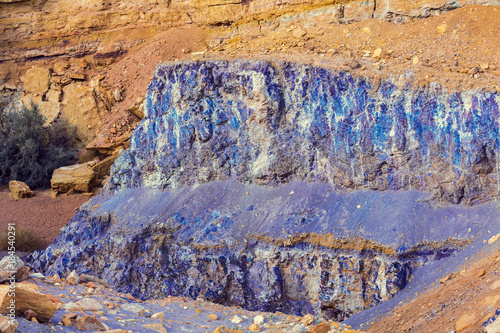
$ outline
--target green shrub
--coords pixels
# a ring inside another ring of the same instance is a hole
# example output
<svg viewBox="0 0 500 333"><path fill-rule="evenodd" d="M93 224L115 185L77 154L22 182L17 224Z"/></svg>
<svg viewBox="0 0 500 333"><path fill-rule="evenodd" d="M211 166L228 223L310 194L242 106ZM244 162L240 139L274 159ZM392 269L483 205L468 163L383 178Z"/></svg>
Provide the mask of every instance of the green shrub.
<svg viewBox="0 0 500 333"><path fill-rule="evenodd" d="M0 112L0 181L4 184L11 180L17 180L22 181L32 188L49 187L53 169L69 164L73 156L71 147L73 140L70 132L66 126L58 125L44 126L45 119L36 108L22 108L19 111Z"/></svg>
<svg viewBox="0 0 500 333"><path fill-rule="evenodd" d="M32 251L44 249L44 243L34 231L20 227L16 227L15 232L15 242L14 246L16 251L25 252L32 252ZM5 230L0 233L0 250L7 251L9 246L9 242L8 237L9 235L8 230Z"/></svg>

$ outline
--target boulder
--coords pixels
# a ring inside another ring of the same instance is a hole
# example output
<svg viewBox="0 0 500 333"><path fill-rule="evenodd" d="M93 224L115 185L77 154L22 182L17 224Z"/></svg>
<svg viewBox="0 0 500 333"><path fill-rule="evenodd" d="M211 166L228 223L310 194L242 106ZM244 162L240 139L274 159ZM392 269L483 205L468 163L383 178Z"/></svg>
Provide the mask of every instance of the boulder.
<svg viewBox="0 0 500 333"><path fill-rule="evenodd" d="M60 101L61 91L53 89L51 89L47 92L46 97L47 101L55 103L59 103Z"/></svg>
<svg viewBox="0 0 500 333"><path fill-rule="evenodd" d="M105 326L96 318L88 315L84 315L77 318L74 324L74 326L78 329L83 331L87 330L104 331L106 330Z"/></svg>
<svg viewBox="0 0 500 333"><path fill-rule="evenodd" d="M101 118L98 106L94 96L93 89L88 86L81 83L73 83L63 87L63 99L61 103L61 118L70 126L74 126L76 131L76 136L85 144L87 144L95 138L96 130L101 126Z"/></svg>
<svg viewBox="0 0 500 333"><path fill-rule="evenodd" d="M29 269L19 257L15 255L11 256L4 256L0 262L0 283L5 282L11 275L10 271L15 271L15 281L18 282L25 280L29 275Z"/></svg>
<svg viewBox="0 0 500 333"><path fill-rule="evenodd" d="M168 333L168 332L164 327L164 326L158 323L155 323L151 324L147 324L142 326L146 328L147 328L153 331L161 333Z"/></svg>
<svg viewBox="0 0 500 333"><path fill-rule="evenodd" d="M328 333L330 330L330 325L326 323L321 323L317 325L308 332L312 333Z"/></svg>
<svg viewBox="0 0 500 333"><path fill-rule="evenodd" d="M34 192L29 188L30 187L23 182L14 180L9 182L9 189L11 192L11 196L16 199L27 198L34 196Z"/></svg>
<svg viewBox="0 0 500 333"><path fill-rule="evenodd" d="M97 155L97 150L93 149L84 149L79 158L79 163L81 164L92 161Z"/></svg>
<svg viewBox="0 0 500 333"><path fill-rule="evenodd" d="M139 315L141 311L145 310L144 306L134 303L126 303L122 305L121 304L121 309L127 311L131 312L137 315Z"/></svg>
<svg viewBox="0 0 500 333"><path fill-rule="evenodd" d="M160 320L165 320L166 317L165 316L164 312L159 312L154 314L150 317L153 319Z"/></svg>
<svg viewBox="0 0 500 333"><path fill-rule="evenodd" d="M33 310L37 315L37 320L40 322L48 322L53 316L56 310L56 308L46 295L38 292L38 286L36 285L23 282L16 284L15 291L15 307L14 311L16 316L22 316L26 310ZM12 298L8 296L10 285L0 285L0 314L8 314L10 310L9 306L10 306Z"/></svg>
<svg viewBox="0 0 500 333"><path fill-rule="evenodd" d="M76 192L90 192L92 189L92 185L95 180L96 175L92 168L87 164L79 164L75 165L69 166L59 168L54 171L51 181L51 188L54 190L65 193L73 189Z"/></svg>
<svg viewBox="0 0 500 333"><path fill-rule="evenodd" d="M5 333L15 333L16 329L18 325L17 320L11 321L8 317L1 315L0 316L0 332Z"/></svg>
<svg viewBox="0 0 500 333"><path fill-rule="evenodd" d="M77 301L76 304L84 311L93 311L93 312L102 310L104 308L103 307L99 302L94 299L90 298L84 298L84 299Z"/></svg>
<svg viewBox="0 0 500 333"><path fill-rule="evenodd" d="M28 93L32 93L36 95L43 95L48 91L50 82L50 73L48 69L37 67L32 67L26 71L25 75L20 78L23 83L23 88L24 92Z"/></svg>
<svg viewBox="0 0 500 333"><path fill-rule="evenodd" d="M30 309L26 310L25 310L23 314L23 317L30 321L34 318L37 318L37 313Z"/></svg>
<svg viewBox="0 0 500 333"><path fill-rule="evenodd" d="M114 151L111 155L107 157L93 166L92 169L95 171L99 178L103 178L110 175L110 171L111 167L116 159L118 158L123 149L119 149L115 151Z"/></svg>
<svg viewBox="0 0 500 333"><path fill-rule="evenodd" d="M74 269L68 276L66 279L66 281L70 284L74 285L78 285L80 281L80 279L78 275Z"/></svg>
<svg viewBox="0 0 500 333"><path fill-rule="evenodd" d="M455 323L455 330L457 333L462 331L469 327L473 326L477 321L479 319L472 313L464 313Z"/></svg>
<svg viewBox="0 0 500 333"><path fill-rule="evenodd" d="M21 101L23 106L30 109L33 108L39 108L39 106L42 101L42 97L38 95L30 94L26 94L20 98Z"/></svg>

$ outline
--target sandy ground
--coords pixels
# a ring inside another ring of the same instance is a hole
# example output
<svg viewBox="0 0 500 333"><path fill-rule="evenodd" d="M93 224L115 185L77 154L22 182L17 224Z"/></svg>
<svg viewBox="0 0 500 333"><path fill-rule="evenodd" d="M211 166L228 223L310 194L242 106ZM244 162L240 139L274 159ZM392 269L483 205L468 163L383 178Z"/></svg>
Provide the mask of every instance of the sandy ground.
<svg viewBox="0 0 500 333"><path fill-rule="evenodd" d="M50 245L59 233L60 229L68 223L73 216L77 208L90 198L79 194L71 196L60 195L56 198L52 198L49 190L43 191L35 191L35 196L31 198L14 200L10 196L10 192L7 186L2 186L0 189L0 232L6 230L8 223L15 223L19 227L34 231L40 238L45 246Z"/></svg>

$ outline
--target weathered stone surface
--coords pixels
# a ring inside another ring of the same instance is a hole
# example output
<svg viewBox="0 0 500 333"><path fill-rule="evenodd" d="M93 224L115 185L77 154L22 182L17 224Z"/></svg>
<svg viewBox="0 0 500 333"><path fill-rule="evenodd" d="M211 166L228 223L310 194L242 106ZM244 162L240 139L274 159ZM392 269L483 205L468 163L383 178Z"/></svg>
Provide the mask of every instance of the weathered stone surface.
<svg viewBox="0 0 500 333"><path fill-rule="evenodd" d="M82 331L90 330L99 331L105 331L106 329L104 325L96 318L88 315L84 315L79 317L78 317L74 323L74 326L78 329Z"/></svg>
<svg viewBox="0 0 500 333"><path fill-rule="evenodd" d="M63 99L61 103L61 118L67 122L71 126L75 126L76 132L76 136L85 144L89 143L95 136L95 130L101 125L101 117L98 106L93 93L92 89L88 86L78 83L73 83L63 87Z"/></svg>
<svg viewBox="0 0 500 333"><path fill-rule="evenodd" d="M23 85L23 91L27 93L31 93L37 95L43 95L48 91L50 82L50 74L49 70L45 68L36 67L32 67L27 70L25 74L21 78Z"/></svg>
<svg viewBox="0 0 500 333"><path fill-rule="evenodd" d="M133 114L139 118L139 119L143 119L144 117L143 107L144 107L142 98L139 98L128 110Z"/></svg>
<svg viewBox="0 0 500 333"><path fill-rule="evenodd" d="M121 306L121 309L127 311L132 312L137 315L142 311L145 309L144 306L141 305L136 303L126 303Z"/></svg>
<svg viewBox="0 0 500 333"><path fill-rule="evenodd" d="M38 107L40 114L41 114L46 118L45 125L49 125L53 123L55 119L56 120L60 113L61 109L60 102L42 101L38 103Z"/></svg>
<svg viewBox="0 0 500 333"><path fill-rule="evenodd" d="M92 169L88 164L77 164L77 165L62 167L55 170L54 171L51 181L51 188L58 191L64 193L73 190L77 192L90 192L94 181L96 176L95 172Z"/></svg>
<svg viewBox="0 0 500 333"><path fill-rule="evenodd" d="M484 333L496 333L500 332L500 309L498 309L493 316L489 318L482 324L483 330Z"/></svg>
<svg viewBox="0 0 500 333"><path fill-rule="evenodd" d="M26 279L29 275L29 268L25 266L24 262L16 255L5 255L0 262L0 284L6 281L11 282L7 279L11 276L11 272L14 271L15 281L20 282Z"/></svg>
<svg viewBox="0 0 500 333"><path fill-rule="evenodd" d="M79 209L72 221L46 250L32 254L28 263L46 274L65 274L76 268L108 280L110 284L142 299L178 295L237 305L252 310L280 311L294 314L321 313L325 318L339 320L389 299L404 288L415 265L450 255L474 237L467 230L477 216L474 210L457 206L452 209L435 210L428 202L428 194L433 194L437 200L466 204L485 202L497 197L497 176L495 167L498 150L498 95L482 92L445 93L435 85L419 88L406 83L405 78L377 83L345 73L308 65L251 61L209 61L160 65L150 86L144 106L144 118L132 135L130 149L123 152L112 167L110 180L100 194ZM482 221L497 221L497 207L481 209ZM483 174L474 173L474 165L484 164ZM351 239L353 234L363 234L362 238ZM448 237L458 238L457 243L447 241Z"/></svg>
<svg viewBox="0 0 500 333"><path fill-rule="evenodd" d="M160 313L156 313L151 316L152 319L159 320L165 320L165 316L164 312L158 312Z"/></svg>
<svg viewBox="0 0 500 333"><path fill-rule="evenodd" d="M60 102L61 92L62 91L51 89L47 92L46 97L47 101L54 103L58 103Z"/></svg>
<svg viewBox="0 0 500 333"><path fill-rule="evenodd" d="M110 171L111 167L115 161L119 156L123 150L119 149L114 152L109 156L104 159L93 166L92 168L100 178L103 178L110 175Z"/></svg>
<svg viewBox="0 0 500 333"><path fill-rule="evenodd" d="M86 298L76 302L77 305L80 306L83 311L99 311L103 309L103 306L96 300L92 298Z"/></svg>
<svg viewBox="0 0 500 333"><path fill-rule="evenodd" d="M164 326L158 323L155 323L151 324L147 324L142 326L146 328L147 328L156 332L163 333L168 333Z"/></svg>
<svg viewBox="0 0 500 333"><path fill-rule="evenodd" d="M84 150L80 156L79 159L79 163L81 164L89 162L93 160L97 155L97 150L93 149L84 149Z"/></svg>
<svg viewBox="0 0 500 333"><path fill-rule="evenodd" d="M34 192L30 189L28 185L27 185L23 182L14 180L9 182L9 188L12 197L17 199L28 198L34 196Z"/></svg>
<svg viewBox="0 0 500 333"><path fill-rule="evenodd" d="M375 6L375 0L366 0L362 1L358 1L344 5L344 17L343 21L347 23L354 22L363 21L361 20L366 20L372 17Z"/></svg>
<svg viewBox="0 0 500 333"><path fill-rule="evenodd" d="M35 285L23 282L16 284L15 293L15 310L16 316L20 316L27 310L33 310L37 315L37 320L40 322L48 322L54 314L56 309L55 307L46 295L38 292L38 287ZM11 297L8 296L9 290L9 285L0 285L0 313L5 314L9 313L9 308Z"/></svg>
<svg viewBox="0 0 500 333"><path fill-rule="evenodd" d="M243 331L239 330L234 330L223 326L219 326L212 332L215 333L243 333Z"/></svg>
<svg viewBox="0 0 500 333"><path fill-rule="evenodd" d="M410 189L426 191L447 202L472 204L491 200L497 193L496 158L498 147L496 140L500 126L496 121L500 102L498 94L468 92L446 95L434 84L421 91L404 84L401 90L392 82L383 83L373 94L370 82L344 73L295 64L284 63L274 66L266 62L219 62L215 61L160 66L150 88L145 105L145 118L137 127L131 141L131 149L124 152L116 162L120 171L110 179L117 189L140 186L163 188L177 188L190 184L230 178L262 185L275 185L293 180L319 180L333 183L341 188L392 189ZM176 76L198 85L192 86L170 79ZM252 91L251 95L240 93L241 89ZM492 117L475 117L478 112ZM291 148L295 157L287 157ZM213 149L209 148L216 142L221 142ZM457 126L444 126L457 121ZM226 82L238 82L236 87ZM456 114L467 114L456 119ZM145 169L149 172L134 172ZM160 148L164 153L156 154ZM440 153L428 155L430 151Z"/></svg>
<svg viewBox="0 0 500 333"><path fill-rule="evenodd" d="M14 320L14 322L11 322L7 316L1 315L0 316L0 332L5 333L15 333L16 329L18 327L18 323L17 320Z"/></svg>
<svg viewBox="0 0 500 333"><path fill-rule="evenodd" d="M53 69L54 73L58 75L64 75L69 68L70 66L69 62L65 61L59 61L54 64Z"/></svg>

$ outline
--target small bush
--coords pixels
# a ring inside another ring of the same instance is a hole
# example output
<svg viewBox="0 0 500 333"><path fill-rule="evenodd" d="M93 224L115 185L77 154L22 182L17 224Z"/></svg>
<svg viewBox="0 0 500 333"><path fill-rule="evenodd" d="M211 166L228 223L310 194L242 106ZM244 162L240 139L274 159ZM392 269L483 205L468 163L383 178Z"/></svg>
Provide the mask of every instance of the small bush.
<svg viewBox="0 0 500 333"><path fill-rule="evenodd" d="M0 112L0 181L5 184L12 180L22 181L32 188L49 187L52 174L56 168L69 164L74 155L70 153L72 140L71 133L66 126L58 125L44 126L45 119L36 108L22 108L20 111Z"/></svg>
<svg viewBox="0 0 500 333"><path fill-rule="evenodd" d="M38 237L34 231L20 227L16 227L15 234L15 242L14 246L16 251L25 252L32 252L32 251L44 249L44 245L42 240ZM0 233L0 250L7 251L9 246L8 241L8 231L6 230Z"/></svg>

